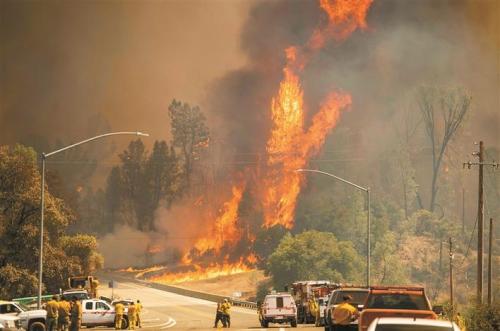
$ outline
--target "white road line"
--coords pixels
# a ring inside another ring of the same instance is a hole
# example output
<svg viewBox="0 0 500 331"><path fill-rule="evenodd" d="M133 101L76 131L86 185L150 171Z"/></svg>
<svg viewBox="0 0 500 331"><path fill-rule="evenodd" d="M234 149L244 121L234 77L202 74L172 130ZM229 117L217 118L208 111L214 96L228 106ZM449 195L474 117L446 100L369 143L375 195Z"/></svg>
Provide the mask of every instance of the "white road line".
<svg viewBox="0 0 500 331"><path fill-rule="evenodd" d="M176 321L174 319L170 318L169 319L169 323L168 321L167 326L161 327L160 330L161 330L165 329L170 328L176 325Z"/></svg>

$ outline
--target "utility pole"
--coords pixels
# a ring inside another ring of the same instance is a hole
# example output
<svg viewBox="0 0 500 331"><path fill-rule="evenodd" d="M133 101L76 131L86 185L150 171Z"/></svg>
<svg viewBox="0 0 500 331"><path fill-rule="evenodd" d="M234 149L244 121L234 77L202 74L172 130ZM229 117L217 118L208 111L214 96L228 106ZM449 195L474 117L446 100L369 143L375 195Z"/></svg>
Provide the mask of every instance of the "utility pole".
<svg viewBox="0 0 500 331"><path fill-rule="evenodd" d="M484 247L483 243L484 231L484 219L483 180L483 165L489 165L498 168L498 163L493 162L491 163L484 163L484 146L483 141L479 141L479 151L472 154L478 157L479 162L471 162L463 163L464 167L466 166L470 169L473 164L479 166L478 195L478 213L477 217L478 225L478 234L477 257L477 303L480 304L483 302L483 251Z"/></svg>
<svg viewBox="0 0 500 331"><path fill-rule="evenodd" d="M450 236L449 241L449 275L450 295L450 302L452 309L452 313L454 317L454 309L453 280L453 258L454 256L452 248L452 239Z"/></svg>
<svg viewBox="0 0 500 331"><path fill-rule="evenodd" d="M487 295L487 299L488 305L492 305L493 300L492 295L492 250L493 232L493 218L490 218L489 231L489 241L488 262L488 286L487 291L488 289Z"/></svg>
<svg viewBox="0 0 500 331"><path fill-rule="evenodd" d="M442 275L442 256L443 242L441 238L440 240L439 257L439 272L440 276L439 276L441 279Z"/></svg>
<svg viewBox="0 0 500 331"><path fill-rule="evenodd" d="M484 208L483 191L484 187L483 182L483 172L484 150L484 146L483 141L480 141L479 148L478 159L479 157L479 177L478 200L478 238L477 261L477 299L479 304L481 304L483 299L483 242L484 236L483 232L484 230Z"/></svg>

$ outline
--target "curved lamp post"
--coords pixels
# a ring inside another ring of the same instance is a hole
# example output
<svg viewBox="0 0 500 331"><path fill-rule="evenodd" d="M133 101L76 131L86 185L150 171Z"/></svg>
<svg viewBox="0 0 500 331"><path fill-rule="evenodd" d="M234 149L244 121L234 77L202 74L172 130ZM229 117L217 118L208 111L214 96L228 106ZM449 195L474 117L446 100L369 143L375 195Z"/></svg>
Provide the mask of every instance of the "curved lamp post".
<svg viewBox="0 0 500 331"><path fill-rule="evenodd" d="M333 178L350 185L362 191L366 192L367 196L367 246L366 250L367 254L366 259L366 282L368 288L370 285L370 259L371 251L370 253L371 235L370 204L371 204L370 197L370 188L366 188L353 183L330 173L318 170L310 169L298 169L294 171L301 172L310 172L322 174Z"/></svg>
<svg viewBox="0 0 500 331"><path fill-rule="evenodd" d="M102 138L115 135L128 135L145 136L149 136L149 134L140 132L113 132L99 135L76 143L48 153L41 153L42 169L41 189L40 224L40 240L39 263L39 269L38 290L37 305L39 310L41 307L42 282L43 266L43 248L44 212L44 204L45 170L45 162L48 157L83 144Z"/></svg>

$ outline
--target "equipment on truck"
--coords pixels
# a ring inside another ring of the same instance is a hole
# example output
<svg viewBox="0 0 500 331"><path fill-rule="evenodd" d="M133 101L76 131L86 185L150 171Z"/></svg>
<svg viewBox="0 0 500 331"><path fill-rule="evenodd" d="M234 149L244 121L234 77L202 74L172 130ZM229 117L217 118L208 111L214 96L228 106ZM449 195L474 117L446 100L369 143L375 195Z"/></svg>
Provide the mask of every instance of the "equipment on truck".
<svg viewBox="0 0 500 331"><path fill-rule="evenodd" d="M339 286L337 284L333 284L329 281L321 280L319 281L297 281L292 284L292 295L297 305L297 318L299 323L314 323L316 319L316 313L310 311L310 304L311 300L319 301L319 298L323 298L336 288Z"/></svg>
<svg viewBox="0 0 500 331"><path fill-rule="evenodd" d="M87 292L89 298L97 298L98 296L97 290L99 286L99 283L95 277L91 276L72 276L68 278L68 282L69 290L64 292L79 290L83 290ZM82 297L80 300L87 299Z"/></svg>

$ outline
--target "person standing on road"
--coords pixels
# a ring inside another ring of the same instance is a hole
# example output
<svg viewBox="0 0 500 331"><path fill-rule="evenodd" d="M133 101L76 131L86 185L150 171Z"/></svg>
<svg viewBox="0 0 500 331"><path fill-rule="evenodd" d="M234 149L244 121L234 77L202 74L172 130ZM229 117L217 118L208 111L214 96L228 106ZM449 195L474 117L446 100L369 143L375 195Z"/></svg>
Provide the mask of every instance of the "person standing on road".
<svg viewBox="0 0 500 331"><path fill-rule="evenodd" d="M350 295L343 295L343 302L338 305L333 311L332 316L335 322L334 331L347 331L351 330L350 327L350 323L358 318L359 314L358 310L351 304L352 298Z"/></svg>
<svg viewBox="0 0 500 331"><path fill-rule="evenodd" d="M58 330L61 331L68 331L70 318L69 320L71 305L70 307L70 303L63 298L59 301L58 316Z"/></svg>
<svg viewBox="0 0 500 331"><path fill-rule="evenodd" d="M136 320L137 315L136 307L133 301L128 308L128 314L129 328L130 330L135 329L137 318Z"/></svg>
<svg viewBox="0 0 500 331"><path fill-rule="evenodd" d="M71 325L70 330L73 331L79 331L81 326L82 312L82 307L76 296L73 296L72 301L70 316L71 321Z"/></svg>
<svg viewBox="0 0 500 331"><path fill-rule="evenodd" d="M45 309L47 312L46 323L46 327L47 331L57 331L58 313L59 305L58 300L58 296L54 295L51 300L47 303Z"/></svg>
<svg viewBox="0 0 500 331"><path fill-rule="evenodd" d="M142 309L142 303L141 305L140 300L137 300L136 306L136 310L137 326L140 328L142 328L141 320L140 316Z"/></svg>
<svg viewBox="0 0 500 331"><path fill-rule="evenodd" d="M119 302L115 304L115 330L120 330L122 326L122 321L124 313L124 305L121 303Z"/></svg>
<svg viewBox="0 0 500 331"><path fill-rule="evenodd" d="M230 328L231 323L230 316L230 311L231 305L228 300L229 299L224 299L224 301L221 307L223 314L223 319L224 319L226 323L228 328Z"/></svg>
<svg viewBox="0 0 500 331"><path fill-rule="evenodd" d="M214 328L218 328L219 321L222 322L224 328L227 327L226 320L225 320L222 308L222 303L220 302L217 303L216 317L214 325Z"/></svg>

